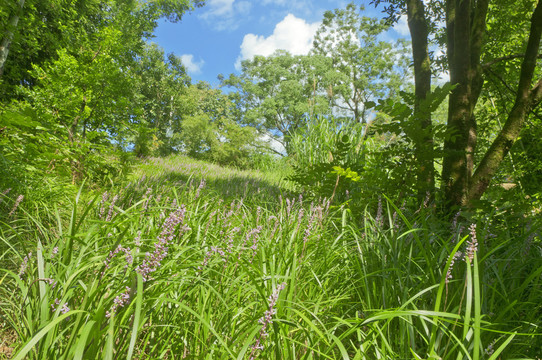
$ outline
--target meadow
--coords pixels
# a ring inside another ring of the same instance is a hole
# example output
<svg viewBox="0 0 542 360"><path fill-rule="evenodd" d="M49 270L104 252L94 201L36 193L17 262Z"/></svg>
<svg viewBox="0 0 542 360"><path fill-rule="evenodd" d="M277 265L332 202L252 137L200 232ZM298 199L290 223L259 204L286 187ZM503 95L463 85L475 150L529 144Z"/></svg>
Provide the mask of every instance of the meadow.
<svg viewBox="0 0 542 360"><path fill-rule="evenodd" d="M165 158L149 158L137 165L129 179L100 189L84 184L75 192L44 201L26 199L2 189L0 235L0 359L463 359L536 359L542 352L540 333L542 306L540 237L536 232L541 222L534 217L508 217L496 214L474 216L458 215L451 224L438 219L422 205L417 209L404 209L381 194L378 204L366 205L363 211L353 211L348 202L340 202L332 197L312 198L296 191L284 178L286 170L242 171L177 156Z"/></svg>

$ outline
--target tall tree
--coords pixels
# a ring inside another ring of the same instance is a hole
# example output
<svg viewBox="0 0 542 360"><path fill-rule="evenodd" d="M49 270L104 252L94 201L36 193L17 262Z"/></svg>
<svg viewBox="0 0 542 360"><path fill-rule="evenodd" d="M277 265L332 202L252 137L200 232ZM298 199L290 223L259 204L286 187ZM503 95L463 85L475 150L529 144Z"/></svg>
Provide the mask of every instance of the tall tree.
<svg viewBox="0 0 542 360"><path fill-rule="evenodd" d="M13 29L13 40L0 86L0 100L10 111L0 115L0 127L6 127L9 138L16 138L19 134L27 137L29 144L33 141L23 121L13 121L9 118L15 113L26 118L37 129L48 133L39 139L56 138L62 147L55 150L69 160L74 179L83 175L86 156L103 144L112 143L112 136L120 144L130 123L141 113L137 100L145 96L139 93L137 67L139 58L145 55L145 44L161 17L177 22L185 12L204 3L200 0L168 0L150 1L128 0L26 0L24 11L20 17L17 29ZM169 61L170 68L175 68L176 73L185 74L180 59L172 57ZM172 89L171 82L183 83L169 73L167 79L159 86L168 85L167 91ZM0 12L0 25L5 26L11 21L6 12ZM152 122L162 122L164 116L161 112Z"/></svg>
<svg viewBox="0 0 542 360"><path fill-rule="evenodd" d="M296 130L304 124L306 117L313 113L328 113L329 99L326 91L331 59L323 56L294 56L284 51L279 51L270 57L258 56L242 62L242 73L238 76L233 74L222 82L223 86L230 86L238 89L237 96L237 102L243 110L243 122L258 129L263 133L272 135L288 150L291 137Z"/></svg>
<svg viewBox="0 0 542 360"><path fill-rule="evenodd" d="M173 134L180 131L181 116L186 112L183 97L190 80L180 58L172 54L165 55L163 50L155 44L151 44L144 47L131 69L137 79L136 84L137 98L132 105L139 110L132 117L131 122L137 130L135 135L136 151L137 155L149 155L151 137L156 137L157 152L164 155L173 151L175 145L172 141Z"/></svg>
<svg viewBox="0 0 542 360"><path fill-rule="evenodd" d="M258 137L255 129L250 126L242 126L237 123L237 111L230 97L219 89L212 89L206 82L200 82L195 85L191 85L182 97L185 102L185 106L181 125L182 131L173 136L178 140L179 148L192 157L210 160L222 164L240 166L244 167L248 165L250 156L260 151L262 142Z"/></svg>
<svg viewBox="0 0 542 360"><path fill-rule="evenodd" d="M379 36L383 34L389 27L384 20L362 16L363 6L358 7L351 2L345 8L325 12L322 23L315 36L311 53L331 59L331 66L334 76L331 81L329 90L335 112L352 117L355 122L366 124L370 115L366 103L387 96L393 96L402 86L407 68L404 48L402 43L394 44L390 42L379 40Z"/></svg>
<svg viewBox="0 0 542 360"><path fill-rule="evenodd" d="M158 0L152 1L132 0L19 0L15 2L10 0L2 0L2 3L14 3L18 5L0 6L0 41L11 45L0 48L0 64L4 65L0 86L0 100L5 102L17 97L15 88L22 83L29 88L37 81L31 74L32 67L58 58L57 52L64 48L70 55L75 55L83 48L89 48L102 29L114 27L122 32L123 36L121 40L125 47L124 58L130 58L141 50L146 40L150 38L161 17L173 22L179 21L186 12L203 5L205 0Z"/></svg>
<svg viewBox="0 0 542 360"><path fill-rule="evenodd" d="M426 19L424 4L422 0L407 0L407 10L408 24L412 40L412 50L414 70L415 90L414 115L415 125L418 131L415 132L421 135L414 139L415 149L415 154L418 161L417 174L417 180L418 202L429 195L430 202L434 196L435 177L434 156L431 113L424 108L422 104L427 97L431 90L431 70L429 52L428 25Z"/></svg>

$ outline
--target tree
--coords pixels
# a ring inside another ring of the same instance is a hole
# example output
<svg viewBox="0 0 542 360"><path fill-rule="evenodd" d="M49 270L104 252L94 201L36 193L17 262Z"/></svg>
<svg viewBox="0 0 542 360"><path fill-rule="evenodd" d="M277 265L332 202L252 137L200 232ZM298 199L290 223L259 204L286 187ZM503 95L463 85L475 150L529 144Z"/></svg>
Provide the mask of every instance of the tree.
<svg viewBox="0 0 542 360"><path fill-rule="evenodd" d="M345 8L325 12L322 24L316 33L311 53L331 59L331 71L327 72L334 77L328 79L330 97L336 113L352 117L354 121L365 124L369 121L370 112L365 104L386 96L393 97L402 87L407 72L405 52L402 43L393 44L389 42L378 40L379 36L390 28L383 20L360 16L360 12L364 10L363 6L358 8L351 2Z"/></svg>
<svg viewBox="0 0 542 360"><path fill-rule="evenodd" d="M250 165L252 155L261 152L262 142L258 137L255 128L246 125L242 126L235 121L237 113L234 105L229 96L225 94L219 89L211 89L208 83L201 82L190 86L182 97L185 103L180 132L174 136L179 148L191 157L209 160L220 164L246 167Z"/></svg>
<svg viewBox="0 0 542 360"><path fill-rule="evenodd" d="M136 147L135 151L138 156L147 155L153 150L162 155L166 155L172 152L177 144L173 143L173 134L181 130L181 117L186 111L183 95L188 87L190 80L180 58L172 54L165 55L163 50L155 44L151 44L144 47L131 69L136 79L136 98L132 106L136 109L130 122L136 127L135 140ZM156 149L151 149L150 144L152 137L156 138Z"/></svg>
<svg viewBox="0 0 542 360"><path fill-rule="evenodd" d="M61 159L68 159L74 180L81 178L85 173L84 164L92 154L113 143L121 145L131 124L142 112L137 100L149 94L139 94L137 66L139 58L147 56L146 41L156 26L159 18L164 17L172 21L178 21L185 12L204 3L199 0L163 0L153 1L119 0L100 1L96 0L44 0L26 0L23 13L18 12L17 28L13 26L13 12L0 11L0 25L7 29L3 35L12 40L9 55L6 60L0 86L0 98L6 110L1 109L0 125L9 140L25 137L24 145L9 145L11 155L21 153L22 149L31 149L33 140L59 145L55 150ZM167 67L170 72L161 84L168 91L187 80L180 59L170 56ZM150 118L150 123L159 123L162 131L164 114L159 112L158 117ZM21 118L27 119L35 131L31 131ZM159 52L163 64L163 52ZM50 166L57 168L51 161Z"/></svg>
<svg viewBox="0 0 542 360"><path fill-rule="evenodd" d="M269 134L276 137L288 152L291 136L299 127L303 126L306 117L313 113L327 113L329 108L329 100L326 90L328 85L325 81L330 69L331 59L326 57L314 55L310 56L293 56L285 51L279 51L269 57L259 56L242 62L242 73L238 76L232 74L228 79L223 79L222 85L234 87L238 90L235 100L243 113L242 122L256 128L263 134Z"/></svg>
<svg viewBox="0 0 542 360"><path fill-rule="evenodd" d="M22 83L29 87L33 86L36 79L32 77L31 70L34 65L40 65L57 58L57 51L61 49L72 49L77 52L79 46L83 45L84 39L92 36L103 26L104 12L106 7L101 5L101 1L94 0L82 1L50 0L19 0L18 6L7 6L4 14L0 13L0 25L2 29L2 43L8 45L3 48L2 69L0 88L0 100L6 102L17 97L15 88Z"/></svg>
<svg viewBox="0 0 542 360"><path fill-rule="evenodd" d="M431 3L428 8L421 0L406 0L404 1L391 1L385 9L389 14L391 19L397 19L398 14L406 12L412 39L422 37L422 45L429 36L429 32L424 36L426 27L438 29L435 14L444 13L446 22L442 45L446 48L446 67L449 71L451 83L454 87L449 98L447 133L444 149L442 176L442 188L444 204L448 210L458 206L470 206L483 195L502 162L519 136L529 112L537 106L542 99L542 78L533 84L542 30L542 3L532 1L525 1L525 7L517 7L511 12L522 14L521 21L530 24L528 32L521 38L524 50L521 55L506 53L495 57L494 53L486 52L487 40L488 20L497 15L499 6L505 6L507 2L484 0L448 0L445 7L441 7L440 3ZM520 71L516 79L515 97L512 108L507 112L504 124L479 162L475 165L475 157L477 141L477 106L480 95L485 86L488 70L493 64L521 57ZM416 95L421 101L426 81L421 80L421 75L428 67L424 66L415 70L416 76L420 81L416 83ZM506 50L506 42L515 37L523 35L512 32L508 29L498 41ZM420 64L424 64L424 51L413 54ZM507 21L502 21L501 26L509 26Z"/></svg>
<svg viewBox="0 0 542 360"><path fill-rule="evenodd" d="M57 52L62 49L75 56L81 48L89 48L94 38L98 36L102 29L114 27L122 32L121 42L126 50L122 57L126 60L139 53L147 39L151 37L159 19L164 18L174 22L179 21L186 12L204 5L204 0L156 0L152 1L132 0L18 0L16 5L0 6L0 38L2 45L8 44L0 49L0 63L3 67L0 86L0 101L6 102L16 97L14 89L22 83L31 88L36 80L30 72L35 64L40 66L46 62L57 59Z"/></svg>

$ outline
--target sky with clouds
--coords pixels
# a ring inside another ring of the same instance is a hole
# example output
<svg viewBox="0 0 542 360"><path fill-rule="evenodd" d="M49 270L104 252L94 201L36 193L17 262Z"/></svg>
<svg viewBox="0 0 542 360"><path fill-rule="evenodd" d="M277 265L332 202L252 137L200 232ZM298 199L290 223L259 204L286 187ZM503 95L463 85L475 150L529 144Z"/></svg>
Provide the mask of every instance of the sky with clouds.
<svg viewBox="0 0 542 360"><path fill-rule="evenodd" d="M349 1L325 0L207 0L205 6L185 15L180 23L161 22L155 32L152 40L164 48L166 53L173 53L181 58L194 83L200 80L210 82L214 87L219 84L217 77L220 74L228 75L237 71L242 60L251 58L255 55L269 55L278 49L286 50L295 55L308 53L311 47L313 37L320 24L324 11L346 6ZM408 27L405 20L401 19L397 25L388 34L389 38L408 37ZM366 8L364 16L382 17L382 13L367 1L355 1L356 5L363 4Z"/></svg>

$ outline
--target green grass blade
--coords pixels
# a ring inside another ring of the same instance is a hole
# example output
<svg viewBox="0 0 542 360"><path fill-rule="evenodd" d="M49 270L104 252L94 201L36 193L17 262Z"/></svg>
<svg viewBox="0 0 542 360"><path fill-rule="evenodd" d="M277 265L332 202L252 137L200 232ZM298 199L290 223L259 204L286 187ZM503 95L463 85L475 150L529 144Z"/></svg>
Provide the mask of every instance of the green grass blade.
<svg viewBox="0 0 542 360"><path fill-rule="evenodd" d="M127 355L128 360L132 358L134 349L136 342L138 334L140 320L141 316L141 312L143 300L143 280L141 274L137 274L137 293L135 301L135 310L129 347Z"/></svg>
<svg viewBox="0 0 542 360"><path fill-rule="evenodd" d="M517 334L515 333L513 333L503 342L488 359L489 360L497 360L499 356L505 349L508 345L513 339Z"/></svg>
<svg viewBox="0 0 542 360"><path fill-rule="evenodd" d="M87 339L91 332L96 322L92 320L85 324L85 325L81 331L80 334L77 344L75 346L75 351L73 359L78 360L83 359L84 352L86 347Z"/></svg>
<svg viewBox="0 0 542 360"><path fill-rule="evenodd" d="M30 339L16 355L12 360L22 360L43 337L58 324L65 319L70 316L76 313L83 312L83 310L74 310L60 316L49 323L32 338Z"/></svg>
<svg viewBox="0 0 542 360"><path fill-rule="evenodd" d="M473 262L473 270L474 304L474 330L473 353L473 360L478 360L480 356L481 348L480 350L481 338L481 295L480 287L479 270L478 266L477 255L475 251Z"/></svg>

